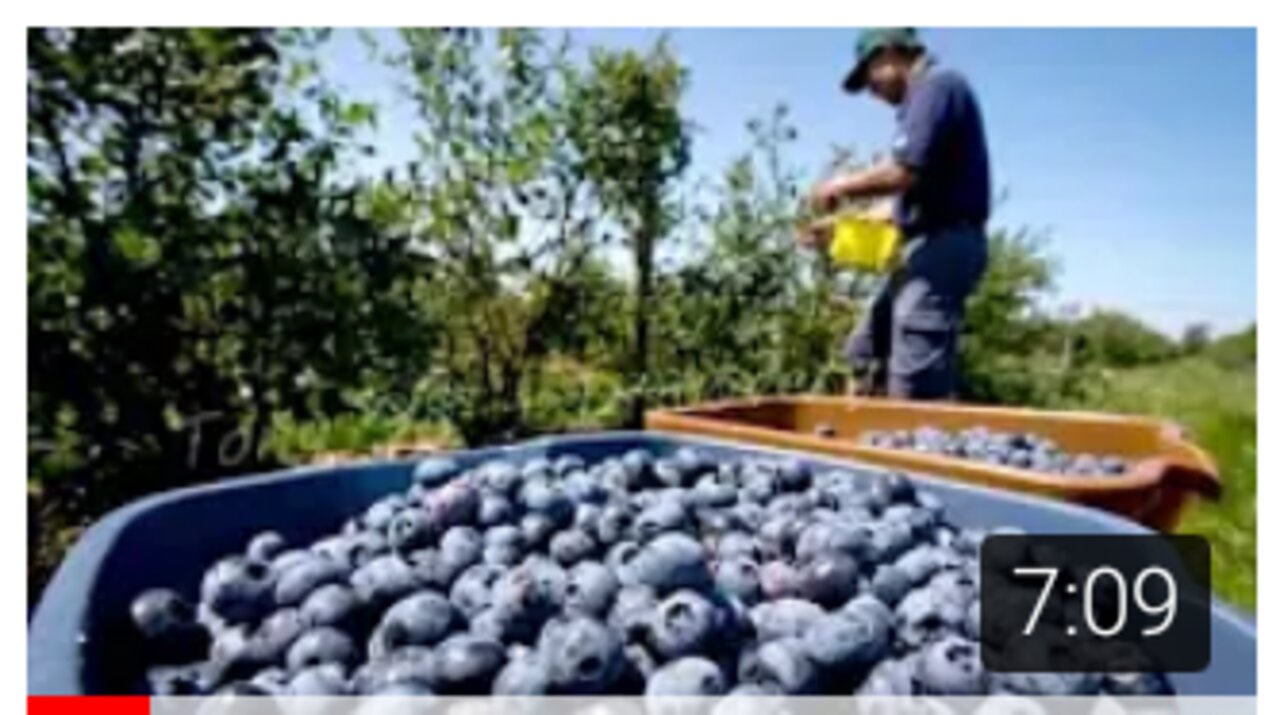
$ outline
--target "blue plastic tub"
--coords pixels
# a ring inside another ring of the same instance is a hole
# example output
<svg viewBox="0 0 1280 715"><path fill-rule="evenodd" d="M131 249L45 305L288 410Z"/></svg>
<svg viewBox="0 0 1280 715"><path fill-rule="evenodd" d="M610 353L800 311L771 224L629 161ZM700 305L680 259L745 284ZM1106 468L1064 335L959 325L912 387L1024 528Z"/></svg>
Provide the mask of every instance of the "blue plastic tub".
<svg viewBox="0 0 1280 715"><path fill-rule="evenodd" d="M142 667L132 656L128 604L137 593L150 587L168 587L195 594L205 565L241 548L252 535L267 528L279 531L292 543L309 541L338 528L341 522L389 492L408 488L413 460L347 466L299 469L155 495L113 511L84 534L50 582L30 624L28 640L28 694L113 694L133 691ZM944 501L950 519L966 526L1013 525L1034 533L1149 533L1142 527L1104 513L1009 492L989 490L921 475L917 478ZM538 455L576 454L591 462L639 447L663 454L685 445L696 445L722 457L788 454L814 465L849 466L848 461L680 436L626 432L541 439L504 447L453 453L453 457L466 467L497 457L525 459ZM1256 694L1256 634L1252 623L1216 601L1213 607L1211 667L1200 673L1171 675L1180 694L1251 695Z"/></svg>

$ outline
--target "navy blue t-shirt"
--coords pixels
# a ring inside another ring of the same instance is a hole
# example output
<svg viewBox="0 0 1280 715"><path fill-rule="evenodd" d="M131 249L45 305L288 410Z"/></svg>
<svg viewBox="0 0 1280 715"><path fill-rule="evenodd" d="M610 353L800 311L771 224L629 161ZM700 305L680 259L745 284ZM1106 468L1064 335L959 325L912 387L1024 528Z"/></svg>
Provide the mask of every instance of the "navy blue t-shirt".
<svg viewBox="0 0 1280 715"><path fill-rule="evenodd" d="M960 225L984 225L990 213L991 194L987 148L980 109L968 82L955 71L930 66L911 82L905 98L898 110L898 125L893 147L894 157L915 172L917 181L899 200L896 219L903 233L909 236Z"/></svg>

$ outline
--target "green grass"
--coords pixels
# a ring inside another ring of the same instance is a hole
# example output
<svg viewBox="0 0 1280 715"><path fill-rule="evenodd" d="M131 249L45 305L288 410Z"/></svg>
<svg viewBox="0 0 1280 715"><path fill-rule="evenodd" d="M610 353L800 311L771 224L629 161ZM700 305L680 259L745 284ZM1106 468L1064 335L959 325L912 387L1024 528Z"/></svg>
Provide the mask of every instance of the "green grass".
<svg viewBox="0 0 1280 715"><path fill-rule="evenodd" d="M1256 371L1252 368L1227 369L1208 359L1196 358L1110 374L1080 406L1108 411L1164 417L1182 425L1196 443L1209 452L1218 464L1225 491L1220 502L1202 501L1193 506L1179 527L1180 532L1205 535L1211 543L1213 588L1221 598L1252 611L1256 606L1256 536L1257 532L1256 477Z"/></svg>

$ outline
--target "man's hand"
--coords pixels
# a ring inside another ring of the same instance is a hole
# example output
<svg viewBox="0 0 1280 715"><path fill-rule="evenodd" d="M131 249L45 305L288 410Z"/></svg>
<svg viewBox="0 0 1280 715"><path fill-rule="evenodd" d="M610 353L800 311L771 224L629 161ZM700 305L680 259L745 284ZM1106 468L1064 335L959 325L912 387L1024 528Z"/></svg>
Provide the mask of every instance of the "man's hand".
<svg viewBox="0 0 1280 715"><path fill-rule="evenodd" d="M820 215L828 213L835 209L842 192L842 187L839 179L833 179L817 184L810 192L809 203L813 213Z"/></svg>
<svg viewBox="0 0 1280 715"><path fill-rule="evenodd" d="M899 194L909 188L915 182L915 176L912 170L894 160L885 160L865 169L850 174L832 178L819 184L811 191L809 199L815 213L824 214L834 209L837 201L843 198L855 200Z"/></svg>
<svg viewBox="0 0 1280 715"><path fill-rule="evenodd" d="M798 244L806 248L824 250L831 241L834 229L833 217L824 217L802 225L797 228L796 240Z"/></svg>

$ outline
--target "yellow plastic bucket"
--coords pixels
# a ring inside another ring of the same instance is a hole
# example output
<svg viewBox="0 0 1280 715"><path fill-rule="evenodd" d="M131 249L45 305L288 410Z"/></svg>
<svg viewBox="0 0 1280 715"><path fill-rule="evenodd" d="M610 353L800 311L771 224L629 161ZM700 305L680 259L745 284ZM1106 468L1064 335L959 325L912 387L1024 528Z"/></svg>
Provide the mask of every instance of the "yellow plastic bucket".
<svg viewBox="0 0 1280 715"><path fill-rule="evenodd" d="M890 270L896 262L901 241L900 233L892 222L858 215L844 215L836 218L829 253L834 263L839 266L869 272L880 273Z"/></svg>

